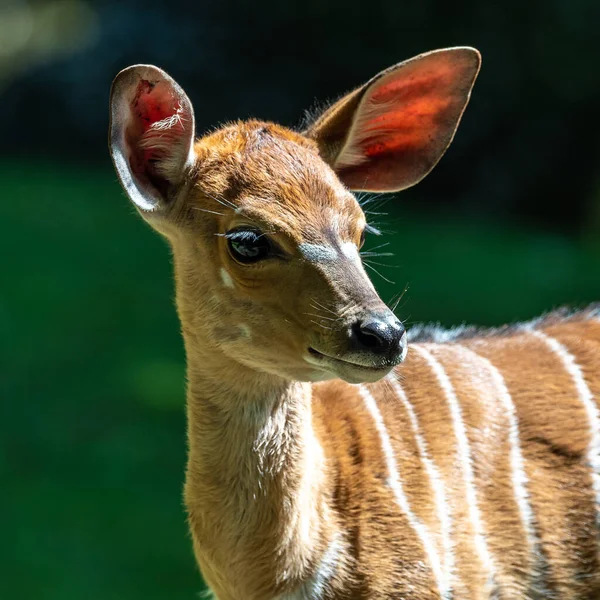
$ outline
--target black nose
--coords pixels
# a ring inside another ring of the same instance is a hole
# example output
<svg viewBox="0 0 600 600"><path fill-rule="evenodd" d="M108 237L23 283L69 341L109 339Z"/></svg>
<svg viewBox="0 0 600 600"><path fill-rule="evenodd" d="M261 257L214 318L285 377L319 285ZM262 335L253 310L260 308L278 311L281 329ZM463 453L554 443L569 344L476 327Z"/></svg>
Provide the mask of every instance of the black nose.
<svg viewBox="0 0 600 600"><path fill-rule="evenodd" d="M405 333L405 329L400 320L393 316L383 318L370 318L355 324L352 330L352 336L358 349L365 350L378 354L401 355L406 342Z"/></svg>

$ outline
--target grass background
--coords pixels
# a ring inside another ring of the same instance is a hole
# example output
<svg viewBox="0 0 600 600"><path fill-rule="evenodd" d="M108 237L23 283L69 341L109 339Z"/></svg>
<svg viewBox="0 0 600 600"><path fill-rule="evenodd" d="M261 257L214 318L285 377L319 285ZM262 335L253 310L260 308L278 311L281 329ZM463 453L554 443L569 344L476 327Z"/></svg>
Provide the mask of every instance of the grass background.
<svg viewBox="0 0 600 600"><path fill-rule="evenodd" d="M3 262L0 301L0 431L2 483L0 597L18 600L146 600L196 597L202 586L193 559L181 499L185 458L184 359L174 306L169 252L164 242L139 219L118 186L110 167L66 169L58 164L5 162L0 167L4 198L0 234ZM447 325L465 322L488 325L529 318L561 304L582 305L600 298L600 245L592 229L587 236L567 235L514 223L459 219L451 214L407 212L402 200L414 192L389 199L375 219L388 234L368 241L373 246L388 242L394 257L382 259L390 267L376 267L395 284L372 275L384 300L410 285L397 313L410 322L435 320Z"/></svg>

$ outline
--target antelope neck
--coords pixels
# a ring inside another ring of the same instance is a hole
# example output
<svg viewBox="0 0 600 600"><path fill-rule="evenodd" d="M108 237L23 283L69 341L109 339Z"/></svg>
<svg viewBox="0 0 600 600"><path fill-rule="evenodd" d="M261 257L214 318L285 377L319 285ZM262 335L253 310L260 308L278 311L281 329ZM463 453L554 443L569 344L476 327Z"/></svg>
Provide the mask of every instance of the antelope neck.
<svg viewBox="0 0 600 600"><path fill-rule="evenodd" d="M224 381L221 390L198 362L198 357L188 356L188 419L189 453L186 483L186 500L196 551L206 571L227 572L231 565L237 565L243 575L239 581L224 583L219 592L224 598L261 597L261 590L278 588L283 572L288 585L296 586L307 577L306 567L313 562L323 534L320 521L325 481L323 451L313 432L310 384L258 376L252 385L243 384L246 393L234 392ZM264 560L256 564L256 555L262 555Z"/></svg>
<svg viewBox="0 0 600 600"><path fill-rule="evenodd" d="M304 484L306 462L323 455L313 431L311 401L311 384L286 380L272 375L256 372L241 365L232 365L219 350L188 334L184 323L184 337L186 346L188 383L187 402L189 449L188 475L197 479L195 489L227 486L229 491L252 492L260 488L261 494L276 489L275 502L281 501L281 495L296 493ZM297 480L286 478L285 486L278 479L285 476L284 470L297 474ZM313 464L313 477L319 461Z"/></svg>
<svg viewBox="0 0 600 600"><path fill-rule="evenodd" d="M223 470L224 455L237 455L246 462L252 456L262 468L264 461L282 462L292 449L303 441L307 428L311 428L311 384L290 381L271 375L255 372L241 365L233 365L215 348L206 349L206 345L186 339L188 390L187 395L189 427L190 460L198 461L209 469L218 465L222 474ZM241 463L235 461L231 463L231 469L238 470Z"/></svg>
<svg viewBox="0 0 600 600"><path fill-rule="evenodd" d="M215 389L215 384L195 374L188 376L188 392L187 396L189 428L190 460L199 461L198 466L206 466L210 470L218 465L221 474L223 474L224 453L231 458L235 455L247 462L250 457L257 461L259 468L257 477L278 471L278 464L284 462L286 458L304 439L307 428L311 428L311 384L277 381L261 382L253 389L240 393L225 383L220 390ZM237 472L241 464L234 460L230 464L233 471ZM251 484L251 481L245 482L236 476L237 482ZM264 464L270 461L272 465Z"/></svg>

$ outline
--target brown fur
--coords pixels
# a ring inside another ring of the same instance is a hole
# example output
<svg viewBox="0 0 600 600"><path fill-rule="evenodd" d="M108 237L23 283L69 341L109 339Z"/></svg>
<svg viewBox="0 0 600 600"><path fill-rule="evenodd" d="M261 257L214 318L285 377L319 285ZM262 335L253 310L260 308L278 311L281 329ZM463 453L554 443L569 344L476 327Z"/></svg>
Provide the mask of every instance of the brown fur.
<svg viewBox="0 0 600 600"><path fill-rule="evenodd" d="M150 65L133 67L118 75L112 92L111 149L120 180L145 219L168 240L173 250L178 310L187 354L189 446L185 499L196 557L205 579L220 600L448 599L597 598L600 593L596 505L588 456L591 426L572 377L546 343L524 328L485 334L445 336L448 342L415 344L403 366L373 353L358 355L348 349L348 333L356 322L375 314L388 315L356 255L366 217L345 185L369 164L374 183L383 191L407 186L426 174L452 139L479 65L478 55L467 49L447 49L394 67L339 102L303 134L259 121L233 123L194 142L192 104L170 76ZM600 325L591 311L571 318L550 318L537 324L574 356L596 401L600 392ZM248 265L233 259L225 234L238 226L258 227L279 249L279 257ZM409 113L411 144L404 144L380 126L374 139L364 124L403 120L401 99L426 90L424 119ZM507 410L506 389L513 402L532 517L531 531L524 519L515 481L513 422ZM391 171L398 160L409 169L401 178ZM386 98L363 109L363 99L380 95ZM462 417L458 420L448 386L452 389Z"/></svg>

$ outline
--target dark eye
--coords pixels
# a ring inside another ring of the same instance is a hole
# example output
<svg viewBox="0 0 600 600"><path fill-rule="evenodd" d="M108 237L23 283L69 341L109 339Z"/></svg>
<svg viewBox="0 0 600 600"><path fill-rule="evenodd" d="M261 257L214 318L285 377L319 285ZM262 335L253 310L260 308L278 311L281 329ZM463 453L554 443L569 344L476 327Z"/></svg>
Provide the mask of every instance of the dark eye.
<svg viewBox="0 0 600 600"><path fill-rule="evenodd" d="M235 260L241 263L246 264L254 263L266 258L271 254L272 248L268 238L263 234L256 230L248 229L235 229L226 234L229 249L232 256Z"/></svg>

